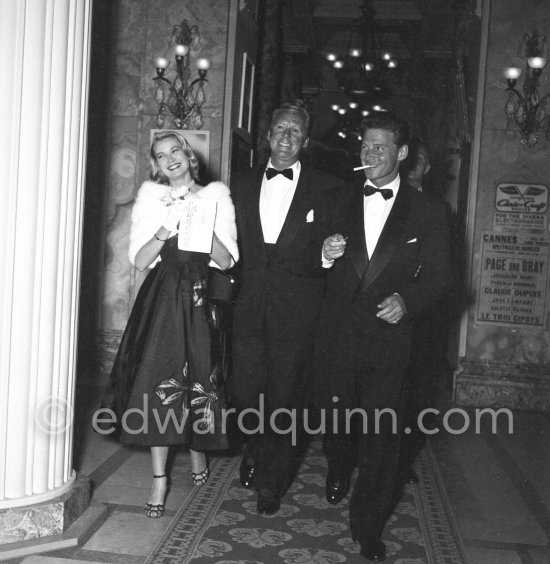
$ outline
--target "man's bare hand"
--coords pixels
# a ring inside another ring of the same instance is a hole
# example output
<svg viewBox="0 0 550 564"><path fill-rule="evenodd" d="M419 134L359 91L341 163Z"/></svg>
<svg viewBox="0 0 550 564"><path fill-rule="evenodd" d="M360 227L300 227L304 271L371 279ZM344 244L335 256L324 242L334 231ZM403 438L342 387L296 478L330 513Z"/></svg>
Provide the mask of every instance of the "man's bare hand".
<svg viewBox="0 0 550 564"><path fill-rule="evenodd" d="M324 258L329 261L332 261L339 258L344 254L346 246L346 239L340 234L333 234L335 235L326 238L323 243L322 253Z"/></svg>
<svg viewBox="0 0 550 564"><path fill-rule="evenodd" d="M378 317L391 324L398 324L407 312L404 300L399 294L393 294L385 299L377 306L380 310L376 315Z"/></svg>

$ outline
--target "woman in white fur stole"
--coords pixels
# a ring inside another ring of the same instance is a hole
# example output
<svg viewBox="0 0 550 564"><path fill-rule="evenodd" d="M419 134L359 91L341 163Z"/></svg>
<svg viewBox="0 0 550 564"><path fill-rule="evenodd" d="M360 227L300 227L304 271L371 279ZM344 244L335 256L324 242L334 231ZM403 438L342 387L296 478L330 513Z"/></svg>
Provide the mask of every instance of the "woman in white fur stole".
<svg viewBox="0 0 550 564"><path fill-rule="evenodd" d="M133 208L129 255L130 261L140 270L150 269L137 297L121 342L112 373L112 406L121 425L120 441L125 444L152 447L153 487L144 513L149 517L162 517L168 485L166 462L170 445L189 445L193 480L196 485L205 484L209 476L208 460L204 451L228 448L220 413L225 406L224 385L223 330L220 325L221 305L210 302L206 295L210 265L225 270L238 261L238 255L234 208L228 187L220 182L213 182L204 187L197 184L198 160L188 142L178 132L168 131L155 134L151 148L152 182L143 182ZM217 201L216 216L210 253L185 251L178 248L178 231L179 219L184 201L197 198Z"/></svg>

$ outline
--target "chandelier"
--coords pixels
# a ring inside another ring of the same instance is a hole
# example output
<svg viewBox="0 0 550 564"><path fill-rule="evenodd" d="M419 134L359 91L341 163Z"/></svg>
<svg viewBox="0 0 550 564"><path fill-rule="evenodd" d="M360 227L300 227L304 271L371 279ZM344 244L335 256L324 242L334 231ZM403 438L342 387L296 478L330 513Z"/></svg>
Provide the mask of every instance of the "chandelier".
<svg viewBox="0 0 550 564"><path fill-rule="evenodd" d="M522 73L522 68L515 66L504 68L504 75L507 80L509 95L504 109L507 119L506 133L509 137L513 137L516 131L520 131L520 143L527 149L533 149L539 141L539 132L543 132L546 138L550 140L550 107L547 103L550 99L550 92L541 98L539 92L540 83L539 78L547 62L546 36L542 35L536 29L530 34L524 34L519 51L519 56L526 60L524 81L522 89L523 95L516 87L516 82Z"/></svg>
<svg viewBox="0 0 550 564"><path fill-rule="evenodd" d="M336 129L337 135L340 139L352 144L362 141L362 131L361 124L364 118L368 116L372 112L386 111L386 108L380 104L361 104L354 100L345 105L338 104L334 104L330 107L337 117Z"/></svg>
<svg viewBox="0 0 550 564"><path fill-rule="evenodd" d="M333 52L325 53L325 61L331 65L336 79L338 89L343 92L348 100L346 104L332 104L331 108L337 118L337 133L340 138L353 141L360 140L360 126L363 117L367 116L372 111L384 111L383 103L391 95L386 81L388 76L399 65L390 52L379 50L376 39L374 17L376 12L371 6L369 0L366 0L361 7L361 15L352 27L346 52L343 56Z"/></svg>
<svg viewBox="0 0 550 564"><path fill-rule="evenodd" d="M169 59L160 56L155 60L156 74L152 81L156 81L155 98L158 104L158 112L156 118L156 124L158 128L164 128L166 115L172 115L175 129L201 129L203 124L201 109L205 101L204 84L207 80L206 76L211 64L210 60L205 58L196 59L196 66L198 70L198 77L190 82L191 76L189 65L190 54L200 51L201 40L197 25L190 26L185 18L179 25L174 26L173 33L176 45L174 50L175 66L175 75L170 80L165 76L169 65Z"/></svg>

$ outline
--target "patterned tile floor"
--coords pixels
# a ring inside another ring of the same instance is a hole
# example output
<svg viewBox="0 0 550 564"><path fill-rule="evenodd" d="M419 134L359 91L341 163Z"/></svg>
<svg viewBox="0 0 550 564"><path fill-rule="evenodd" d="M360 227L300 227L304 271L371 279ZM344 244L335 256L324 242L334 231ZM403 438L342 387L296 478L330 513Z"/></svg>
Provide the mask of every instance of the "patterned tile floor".
<svg viewBox="0 0 550 564"><path fill-rule="evenodd" d="M550 415L522 412L514 414L514 432L510 435L504 427L493 435L485 424L480 432L470 431L461 434L441 433L431 438L431 443L446 490L467 554L469 564L550 564L549 536L550 532ZM103 520L83 545L53 552L6 560L0 551L0 559L12 564L66 564L82 562L105 562L119 564L141 564L162 536L180 504L193 490L188 457L184 452L177 453L173 461L171 490L167 502L166 517L157 520L147 519L143 514L143 506L148 496L150 485L149 452L125 449L91 431L89 421L96 404L89 399L99 396L96 389L80 390L85 401L77 411L79 417L75 429L75 468L90 477L94 486L93 500L108 506Z"/></svg>

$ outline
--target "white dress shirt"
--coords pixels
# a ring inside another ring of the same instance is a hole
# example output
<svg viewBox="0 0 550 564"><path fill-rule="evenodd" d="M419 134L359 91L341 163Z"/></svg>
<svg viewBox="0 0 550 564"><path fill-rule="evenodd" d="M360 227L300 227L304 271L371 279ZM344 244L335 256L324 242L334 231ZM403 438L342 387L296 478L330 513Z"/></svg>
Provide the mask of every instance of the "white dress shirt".
<svg viewBox="0 0 550 564"><path fill-rule="evenodd" d="M392 198L385 200L381 194L377 193L363 197L364 215L364 228L367 250L369 259L371 258L388 216L391 210L400 185L400 178L398 174L395 179L388 184L379 188L388 188L392 190L393 194ZM322 252L322 268L331 268L335 260L327 260ZM373 186L375 185L367 179L365 185L369 184Z"/></svg>
<svg viewBox="0 0 550 564"><path fill-rule="evenodd" d="M281 231L289 209L292 202L300 174L301 166L299 160L290 167L293 172L293 177L292 181L280 174L278 174L268 181L264 173L260 193L259 208L260 216L264 239L264 243L275 244ZM268 163L268 168L273 166L270 159Z"/></svg>
<svg viewBox="0 0 550 564"><path fill-rule="evenodd" d="M391 189L393 193L393 197L387 200L379 193L375 193L369 196L364 196L363 200L364 212L364 226L367 251L369 259L372 257L382 231L394 203L400 184L400 178L398 173L395 179L388 184L377 188ZM365 185L375 185L367 179Z"/></svg>

